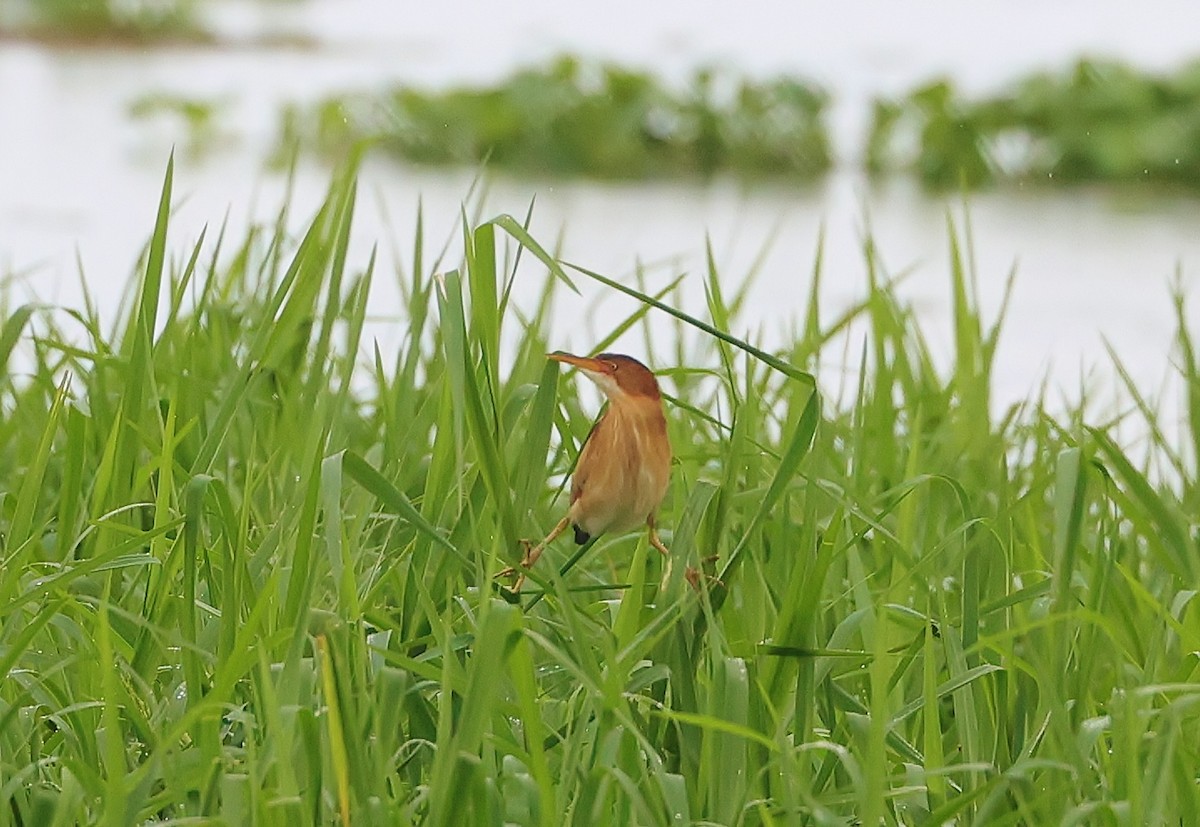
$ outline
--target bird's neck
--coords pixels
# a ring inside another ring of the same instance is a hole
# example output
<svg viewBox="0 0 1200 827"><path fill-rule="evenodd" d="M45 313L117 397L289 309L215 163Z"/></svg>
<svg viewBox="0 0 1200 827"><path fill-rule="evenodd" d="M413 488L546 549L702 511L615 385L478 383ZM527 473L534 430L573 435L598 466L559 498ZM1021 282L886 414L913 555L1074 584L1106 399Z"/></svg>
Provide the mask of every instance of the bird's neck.
<svg viewBox="0 0 1200 827"><path fill-rule="evenodd" d="M634 420L664 420L664 415L660 399L652 399L648 397L609 399L608 415L621 419Z"/></svg>

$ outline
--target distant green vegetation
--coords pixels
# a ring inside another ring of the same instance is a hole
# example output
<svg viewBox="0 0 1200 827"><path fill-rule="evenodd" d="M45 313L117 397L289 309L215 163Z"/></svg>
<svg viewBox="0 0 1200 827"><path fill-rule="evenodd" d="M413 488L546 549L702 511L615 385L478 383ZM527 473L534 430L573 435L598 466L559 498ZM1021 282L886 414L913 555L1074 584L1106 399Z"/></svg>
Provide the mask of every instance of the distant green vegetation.
<svg viewBox="0 0 1200 827"><path fill-rule="evenodd" d="M762 324L738 314L746 295L738 274L692 273L644 293L555 260L511 217L464 225L448 258L435 261L418 222L403 273L398 348L373 349L364 334L375 261L352 252L355 179L345 174L300 237L291 236L286 206L275 223L242 231L227 226L189 249L169 239L169 174L143 265L119 320L100 319L93 308L4 307L0 324L0 827L89 824L393 825L1193 825L1200 813L1200 546L1197 542L1200 372L1183 305L1173 362L1188 392L1181 422L1129 385L1119 410L1079 406L1057 417L1036 396L994 417L990 398L999 327L980 318L972 272L951 235L946 287L954 295L953 339L931 344L865 248L861 302L843 310L820 306L816 276L790 342L766 354L730 333ZM596 411L578 376L546 360L549 314L576 279L633 297L633 307L584 348L650 341L648 315L658 315L650 362L663 379L676 464L660 523L672 555L668 565L638 533L550 547L517 605L496 590L493 577L564 512L556 481L569 473ZM819 393L809 370L844 363L856 375L841 399ZM684 581L684 566L716 554L718 578L698 592ZM703 320L674 309L683 289L707 296ZM1115 422L1142 434L1133 448L1114 440ZM933 349L953 354L947 371L934 369ZM847 348L842 334L853 324L866 338Z"/></svg>
<svg viewBox="0 0 1200 827"><path fill-rule="evenodd" d="M1031 75L1001 94L977 100L966 99L949 80L928 84L898 101L878 101L865 159L872 173L901 170L914 172L923 183L935 187L979 186L1007 182L1077 183L1082 182L1147 182L1200 186L1200 63L1192 63L1170 76L1147 74L1118 63L1082 61L1067 71Z"/></svg>
<svg viewBox="0 0 1200 827"><path fill-rule="evenodd" d="M208 35L199 28L195 18L195 0L50 0L9 0L0 19L0 31L21 35L56 39L105 40L139 42L169 39L208 40Z"/></svg>
<svg viewBox="0 0 1200 827"><path fill-rule="evenodd" d="M169 95L162 93L148 93L130 102L128 112L137 121L148 121L161 118L171 120L179 126L184 137L179 146L188 157L197 158L223 146L236 142L236 137L224 116L229 101L222 99L202 99Z"/></svg>
<svg viewBox="0 0 1200 827"><path fill-rule="evenodd" d="M645 72L563 57L544 67L523 69L493 87L426 92L402 85L381 94L350 94L331 97L313 108L289 107L284 114L281 143L285 148L300 142L336 157L362 140L415 163L475 165L486 159L491 167L524 174L585 176L611 180L710 175L719 171L741 176L810 180L828 171L832 158L823 119L826 95L811 83L790 79L755 82L717 71L698 71L684 91L673 91Z"/></svg>
<svg viewBox="0 0 1200 827"><path fill-rule="evenodd" d="M960 92L949 78L928 83L897 99L874 100L867 145L834 148L824 119L830 96L811 80L783 77L758 82L718 68L698 71L683 88L672 88L647 72L565 55L545 65L522 69L493 85L432 91L401 84L381 92L348 92L329 96L314 105L287 104L282 111L274 161L281 164L297 146L337 159L356 145L366 144L417 164L473 166L486 162L493 169L534 176L576 176L606 179L704 178L719 173L746 179L811 182L828 173L836 159L862 164L871 175L912 174L930 188L976 188L995 185L1101 183L1200 186L1200 61L1168 74L1147 73L1117 62L1084 60L1063 71L1035 73L990 96L971 98ZM0 35L130 43L170 40L214 41L196 20L196 0L11 0L0 8ZM215 128L217 113L207 101L189 102L163 92L158 112L168 99L189 126L189 152L202 153L204 141L232 134ZM290 37L276 42L312 46L309 39Z"/></svg>
<svg viewBox="0 0 1200 827"><path fill-rule="evenodd" d="M471 166L487 160L492 168L525 174L637 179L709 175L719 172L754 178L812 180L830 171L834 154L824 121L828 95L808 81L784 78L758 83L719 72L699 72L685 92L673 92L645 73L563 57L547 67L526 69L493 86L428 92L402 86L386 92L336 95L313 107L288 106L282 117L280 150L300 144L336 157L358 142L367 142L412 162ZM1167 77L1147 74L1117 63L1082 61L1065 72L1033 74L994 96L972 101L946 80L928 84L897 100L876 100L866 148L844 147L836 155L863 163L870 174L911 173L932 188L978 187L1009 183L1144 183L1200 186L1200 62Z"/></svg>

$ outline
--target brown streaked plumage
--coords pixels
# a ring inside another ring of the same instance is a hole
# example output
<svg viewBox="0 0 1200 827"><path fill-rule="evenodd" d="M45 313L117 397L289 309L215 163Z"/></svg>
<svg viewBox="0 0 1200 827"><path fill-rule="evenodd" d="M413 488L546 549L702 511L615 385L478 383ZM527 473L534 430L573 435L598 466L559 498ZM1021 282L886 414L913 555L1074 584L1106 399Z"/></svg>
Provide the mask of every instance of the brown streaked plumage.
<svg viewBox="0 0 1200 827"><path fill-rule="evenodd" d="M671 454L660 390L655 377L645 365L628 356L606 352L593 357L581 357L558 351L547 357L577 367L602 390L609 404L594 426L579 455L572 480L569 511L544 540L528 550L520 566L527 569L537 561L546 546L572 525L578 545L587 542L592 536L611 531L624 532L645 524L651 545L664 555L669 552L659 538L655 526L655 514L665 495L669 481ZM525 575L520 576L512 588L519 590ZM503 574L516 573L513 568Z"/></svg>

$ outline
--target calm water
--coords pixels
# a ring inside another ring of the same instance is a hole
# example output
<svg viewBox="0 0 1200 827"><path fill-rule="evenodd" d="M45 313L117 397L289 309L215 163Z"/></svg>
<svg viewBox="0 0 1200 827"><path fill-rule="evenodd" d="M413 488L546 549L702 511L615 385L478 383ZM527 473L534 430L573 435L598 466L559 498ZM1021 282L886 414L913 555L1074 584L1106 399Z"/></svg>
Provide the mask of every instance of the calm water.
<svg viewBox="0 0 1200 827"><path fill-rule="evenodd" d="M868 219L889 272L913 271L903 284L937 350L949 355L946 212L962 218L961 206L929 198L903 180L874 189L853 170L872 94L893 94L944 72L971 90L990 90L1028 69L1057 67L1083 53L1117 56L1148 68L1171 69L1192 55L1200 9L1181 3L1150 2L1106 12L1089 3L992 0L970 5L928 2L756 2L736 4L682 0L577 4L540 0L488 7L457 0L413 8L383 0L314 0L296 4L218 2L205 7L215 27L235 41L284 30L317 38L317 49L163 49L135 52L0 43L0 274L12 274L12 295L71 304L79 302L78 257L88 286L109 314L151 225L166 155L185 135L170 119L135 122L126 115L130 102L149 90L221 100L226 108L221 143L201 158L179 157L174 247L181 255L205 223L219 224L228 209L234 228L278 205L283 184L263 169L280 103L403 80L429 85L493 80L517 66L567 50L647 67L675 80L700 63L719 61L756 75L795 71L824 82L836 96L831 121L845 164L817 189L743 188L730 183L630 185L493 180L482 213L523 212L535 195L534 234L549 245L559 237L565 258L608 274L628 275L638 261L649 263L652 285L689 271L682 302L700 313L705 233L731 286L745 274L767 240L773 238L742 322L768 345L784 336L806 292L819 227L826 227L826 300L831 313L862 295L864 283L861 239ZM1178 269L1193 296L1192 322L1199 323L1200 201L1183 196L1140 197L1093 190L975 195L970 207L982 297L988 312L996 312L1007 272L1016 264L1018 277L997 377L1000 404L1024 398L1044 373L1073 396L1082 372L1107 365L1106 338L1147 389L1157 388L1168 371L1173 321L1168 286ZM419 197L433 238L451 235L472 175L415 169L375 160L364 171L356 254L360 263L375 240L409 249ZM581 298L562 296L556 323L562 346L589 349L597 295L587 290ZM396 341L394 281L380 277L373 300L380 321L372 330L386 348ZM300 171L297 215L316 207L327 172L313 165ZM616 313L628 306L609 296L598 307Z"/></svg>

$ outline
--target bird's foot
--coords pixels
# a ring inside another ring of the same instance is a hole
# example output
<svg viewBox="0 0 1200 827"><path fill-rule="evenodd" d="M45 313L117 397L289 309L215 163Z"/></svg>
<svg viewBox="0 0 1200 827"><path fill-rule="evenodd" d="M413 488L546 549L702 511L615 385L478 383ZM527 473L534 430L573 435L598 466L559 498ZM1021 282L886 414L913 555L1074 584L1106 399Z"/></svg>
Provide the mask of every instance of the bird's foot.
<svg viewBox="0 0 1200 827"><path fill-rule="evenodd" d="M696 568L690 565L686 567L684 575L686 580L694 590L700 591L700 584L724 586L724 584L716 575L704 570L709 568L718 560L718 555L711 555L701 560L701 568Z"/></svg>
<svg viewBox="0 0 1200 827"><path fill-rule="evenodd" d="M518 594L526 577L525 570L532 566L541 554L542 548L535 546L529 539L518 540L524 550L523 556L519 566L509 566L497 573L494 578L500 579L517 576L517 579L509 590Z"/></svg>

